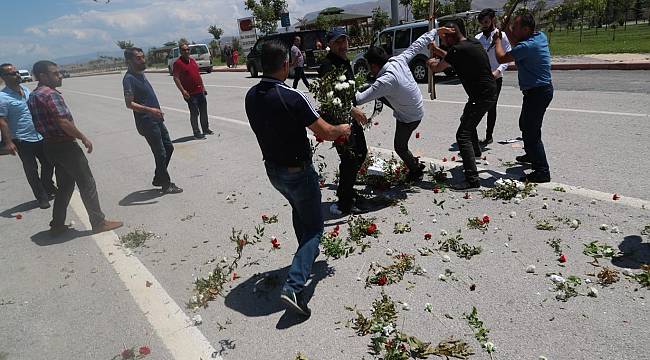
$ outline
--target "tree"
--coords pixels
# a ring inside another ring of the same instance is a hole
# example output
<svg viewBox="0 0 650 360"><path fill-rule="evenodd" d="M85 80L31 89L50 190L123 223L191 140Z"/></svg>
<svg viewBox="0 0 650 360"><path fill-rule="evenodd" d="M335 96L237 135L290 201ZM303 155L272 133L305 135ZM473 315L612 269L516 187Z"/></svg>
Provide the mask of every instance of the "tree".
<svg viewBox="0 0 650 360"><path fill-rule="evenodd" d="M388 26L390 22L390 18L387 12L381 9L381 7L378 7L372 10L372 29L373 33L379 32Z"/></svg>
<svg viewBox="0 0 650 360"><path fill-rule="evenodd" d="M472 0L453 0L454 12L456 13L468 11L472 8L471 7Z"/></svg>
<svg viewBox="0 0 650 360"><path fill-rule="evenodd" d="M168 47L173 47L177 46L177 42L173 41L168 41L163 44L163 46Z"/></svg>
<svg viewBox="0 0 650 360"><path fill-rule="evenodd" d="M339 24L341 20L341 17L336 15L329 15L319 14L315 21L315 28L321 30L328 31Z"/></svg>
<svg viewBox="0 0 650 360"><path fill-rule="evenodd" d="M276 32L277 28L277 23L280 19L281 13L286 9L287 5L285 0L259 0L259 3L255 0L245 0L245 8L252 12L256 20L256 27L264 34L270 34Z"/></svg>
<svg viewBox="0 0 650 360"><path fill-rule="evenodd" d="M297 17L299 18L295 18L299 27L305 27L308 22L308 18L304 17Z"/></svg>
<svg viewBox="0 0 650 360"><path fill-rule="evenodd" d="M119 48L121 49L125 49L129 48L134 47L134 45L132 41L128 40L118 40L116 43Z"/></svg>
<svg viewBox="0 0 650 360"><path fill-rule="evenodd" d="M411 9L413 4L413 0L399 0L399 4L403 6L405 14L404 15L405 20L408 21L409 19L409 13Z"/></svg>
<svg viewBox="0 0 650 360"><path fill-rule="evenodd" d="M223 35L223 29L216 27L216 25L210 25L208 29L208 33L209 33L213 36L214 40L215 40L219 41L221 36Z"/></svg>

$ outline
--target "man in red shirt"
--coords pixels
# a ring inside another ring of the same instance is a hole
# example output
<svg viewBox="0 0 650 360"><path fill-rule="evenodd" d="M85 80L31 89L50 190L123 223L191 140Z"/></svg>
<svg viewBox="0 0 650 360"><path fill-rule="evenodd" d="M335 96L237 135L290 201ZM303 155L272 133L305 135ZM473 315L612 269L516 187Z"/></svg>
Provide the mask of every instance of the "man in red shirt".
<svg viewBox="0 0 650 360"><path fill-rule="evenodd" d="M195 139L203 139L207 133L208 136L214 133L209 129L208 119L206 93L199 71L198 63L190 56L190 49L189 45L185 43L181 43L179 47L181 55L177 61L173 64L173 75L174 81L188 105L190 112L190 121ZM199 130L198 121L200 115L201 131Z"/></svg>

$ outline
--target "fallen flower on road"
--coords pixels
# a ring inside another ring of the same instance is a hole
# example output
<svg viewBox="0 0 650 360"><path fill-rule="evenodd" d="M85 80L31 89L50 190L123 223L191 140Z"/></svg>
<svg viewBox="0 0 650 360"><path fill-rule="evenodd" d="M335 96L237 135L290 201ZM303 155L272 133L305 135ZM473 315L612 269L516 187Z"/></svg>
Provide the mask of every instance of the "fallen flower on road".
<svg viewBox="0 0 650 360"><path fill-rule="evenodd" d="M562 263L565 263L567 261L567 257L563 254L562 253L559 257L558 261Z"/></svg>
<svg viewBox="0 0 650 360"><path fill-rule="evenodd" d="M149 355L151 352L150 348L147 346L143 346L139 348L139 353L142 355Z"/></svg>
<svg viewBox="0 0 650 360"><path fill-rule="evenodd" d="M16 213L15 218L18 220L22 219L22 214L17 214Z"/></svg>
<svg viewBox="0 0 650 360"><path fill-rule="evenodd" d="M420 133L418 132L416 132L415 136L416 138L420 138Z"/></svg>
<svg viewBox="0 0 650 360"><path fill-rule="evenodd" d="M430 240L432 238L432 234L430 233L425 233L424 235L424 239L426 240Z"/></svg>
<svg viewBox="0 0 650 360"><path fill-rule="evenodd" d="M621 198L620 195L619 196L616 192L614 195L613 193L612 199L615 200L615 201L620 199Z"/></svg>

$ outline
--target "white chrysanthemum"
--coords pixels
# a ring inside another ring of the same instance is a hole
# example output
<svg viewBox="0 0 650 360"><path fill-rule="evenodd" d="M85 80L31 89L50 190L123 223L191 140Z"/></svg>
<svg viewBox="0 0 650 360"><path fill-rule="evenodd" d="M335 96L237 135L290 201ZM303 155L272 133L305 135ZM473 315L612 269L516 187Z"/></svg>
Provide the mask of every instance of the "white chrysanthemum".
<svg viewBox="0 0 650 360"><path fill-rule="evenodd" d="M349 84L354 86L356 84L354 80L348 80L348 82Z"/></svg>
<svg viewBox="0 0 650 360"><path fill-rule="evenodd" d="M496 350L496 346L491 342L489 341L484 344L484 346L485 350L489 353L494 352Z"/></svg>
<svg viewBox="0 0 650 360"><path fill-rule="evenodd" d="M334 98L332 101L332 103L336 106L342 106L342 101L338 98Z"/></svg>
<svg viewBox="0 0 650 360"><path fill-rule="evenodd" d="M338 77L338 80L342 82L348 81L347 80L347 79L345 75L342 75Z"/></svg>
<svg viewBox="0 0 650 360"><path fill-rule="evenodd" d="M394 327L391 325L393 324L389 324L383 327L383 331L385 336L388 336L395 331Z"/></svg>
<svg viewBox="0 0 650 360"><path fill-rule="evenodd" d="M335 90L339 91L343 89L341 83L337 83L337 85L336 83L334 87L335 89Z"/></svg>
<svg viewBox="0 0 650 360"><path fill-rule="evenodd" d="M351 85L346 82L343 83L341 83L341 88L344 89L348 89L350 86Z"/></svg>
<svg viewBox="0 0 650 360"><path fill-rule="evenodd" d="M334 93L333 91L329 91L327 94L328 99L329 98L332 98L334 94Z"/></svg>

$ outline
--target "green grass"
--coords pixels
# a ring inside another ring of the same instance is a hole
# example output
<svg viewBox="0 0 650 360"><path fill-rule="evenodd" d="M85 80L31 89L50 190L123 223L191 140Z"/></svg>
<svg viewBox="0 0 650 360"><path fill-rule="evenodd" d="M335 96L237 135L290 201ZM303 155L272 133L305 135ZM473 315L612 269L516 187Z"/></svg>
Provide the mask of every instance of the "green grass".
<svg viewBox="0 0 650 360"><path fill-rule="evenodd" d="M545 32L550 38L550 45L552 56L563 55L598 54L603 53L645 53L650 52L650 26L646 23L635 25L628 25L626 31L622 26L618 26L615 30L609 27L606 31L604 27L597 30L595 28L589 29L583 28L582 33L582 41L580 41L580 32L579 28L571 30L567 33L566 29L557 30L551 33ZM612 40L614 36L616 40Z"/></svg>

